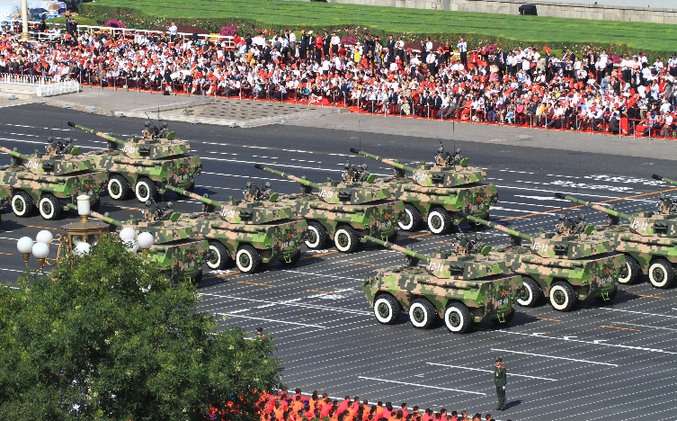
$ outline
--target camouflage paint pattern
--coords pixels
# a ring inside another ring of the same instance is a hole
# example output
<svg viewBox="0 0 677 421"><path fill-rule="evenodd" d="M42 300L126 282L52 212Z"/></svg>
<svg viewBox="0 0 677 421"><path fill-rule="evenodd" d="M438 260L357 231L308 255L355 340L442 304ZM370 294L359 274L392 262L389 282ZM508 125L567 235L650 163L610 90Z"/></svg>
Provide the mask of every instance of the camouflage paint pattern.
<svg viewBox="0 0 677 421"><path fill-rule="evenodd" d="M395 168L397 175L379 180L392 191L394 197L412 205L420 212L425 220L433 207L441 207L450 212L453 219L458 223L463 219L463 213L483 217L489 216L489 207L497 202L498 198L496 186L490 183L486 183L487 176L485 171L479 168L467 166L467 158L452 160L439 156L447 153L442 147L436 157L436 164L429 164L423 163L415 167L403 164L392 159L385 158L363 151L351 147L351 152L386 164Z"/></svg>
<svg viewBox="0 0 677 421"><path fill-rule="evenodd" d="M206 257L209 252L209 246L208 241L201 239L196 239L192 238L169 243L153 245L148 251L147 257L150 261L156 263L161 270L163 274L173 282L178 282L182 280L189 280L195 282L200 282L202 275L202 267Z"/></svg>
<svg viewBox="0 0 677 421"><path fill-rule="evenodd" d="M83 194L89 195L92 203L97 202L101 191L106 183L107 178L105 173L97 170L90 160L84 156L77 154L78 150L74 149L63 153L45 154L37 152L28 156L0 145L0 151L9 154L11 158L11 165L0 166L0 181L10 189L12 195L19 191L27 193L36 205L45 194L51 194L58 199L62 205L69 203L76 203L77 196Z"/></svg>
<svg viewBox="0 0 677 421"><path fill-rule="evenodd" d="M514 274L511 268L502 258L490 253L453 254L440 252L430 256L417 253L392 243L368 236L363 236L367 240L401 252L410 257L408 265L396 268L381 269L363 282L362 289L371 307L381 294L390 294L399 302L405 312L408 312L411 304L416 298L424 298L433 304L439 317L443 319L448 305L454 302L463 303L470 311L474 323L479 323L489 320L503 324L508 323L514 314L517 294L522 285L521 276ZM418 266L418 260L424 262L424 266Z"/></svg>
<svg viewBox="0 0 677 421"><path fill-rule="evenodd" d="M182 188L190 188L194 185L195 179L202 171L202 164L199 156L192 154L190 146L187 142L174 139L174 132L159 132L167 137L161 137L149 135L141 138L132 138L128 140L119 139L115 137L68 121L69 126L106 139L109 145L108 150L104 151L91 152L86 154L96 167L104 171L110 176L117 174L123 176L132 188L140 178L146 178L156 183L169 183ZM144 132L148 131L147 127Z"/></svg>
<svg viewBox="0 0 677 421"><path fill-rule="evenodd" d="M347 225L364 234L382 238L387 238L396 232L399 218L404 209L404 205L401 201L390 199L391 195L387 186L373 184L368 181L329 181L323 184L314 183L302 178L256 164L258 168L301 184L302 190L301 194L281 195L281 201L292 207L294 214L302 217L309 221L316 221L322 225L331 239L340 225Z"/></svg>
<svg viewBox="0 0 677 421"><path fill-rule="evenodd" d="M503 259L510 265L515 273L533 278L548 297L553 283L560 280L568 282L575 290L578 300L585 300L589 298L598 298L604 300L612 300L617 290L618 279L625 262L623 255L615 252L615 243L602 236L588 234L591 229L586 229L586 233L575 234L543 233L539 235L528 235L498 224L468 215L468 220L503 231L515 238L524 239L532 243L527 246L522 246L520 241L513 241L513 245L497 249L491 252L496 258Z"/></svg>

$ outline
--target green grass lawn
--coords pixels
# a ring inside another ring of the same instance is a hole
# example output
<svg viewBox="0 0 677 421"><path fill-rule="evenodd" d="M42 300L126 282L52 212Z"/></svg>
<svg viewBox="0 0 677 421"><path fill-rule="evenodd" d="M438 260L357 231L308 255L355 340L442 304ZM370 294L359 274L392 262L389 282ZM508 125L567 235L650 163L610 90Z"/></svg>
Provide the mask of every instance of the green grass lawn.
<svg viewBox="0 0 677 421"><path fill-rule="evenodd" d="M538 47L550 43L560 43L580 46L584 44L611 45L625 45L635 50L670 51L677 50L677 26L673 25L552 18L547 17L454 12L384 7L376 7L282 0L193 0L185 3L174 0L98 0L92 7L104 6L134 9L154 17L173 19L228 18L251 19L266 25L286 25L293 29L344 25L368 27L391 33L438 34L478 34L526 43L532 43Z"/></svg>

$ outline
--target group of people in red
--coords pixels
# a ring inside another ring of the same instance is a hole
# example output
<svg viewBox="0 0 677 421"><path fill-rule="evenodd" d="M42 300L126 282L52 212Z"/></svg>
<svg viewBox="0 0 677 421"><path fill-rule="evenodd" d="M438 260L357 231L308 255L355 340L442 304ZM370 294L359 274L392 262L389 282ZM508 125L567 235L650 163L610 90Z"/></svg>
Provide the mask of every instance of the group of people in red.
<svg viewBox="0 0 677 421"><path fill-rule="evenodd" d="M491 45L469 47L463 39L436 44L428 38L412 46L393 36L383 40L366 34L362 40L343 39L335 33L315 34L311 31L286 31L275 34L254 34L216 40L171 36L167 33L92 31L79 28L71 36L51 36L33 44L19 43L17 35L9 31L0 36L0 73L44 76L56 80L71 78L86 84L210 95L246 97L257 99L300 101L319 104L351 107L357 111L404 116L408 115L475 122L534 126L553 129L602 132L624 135L673 137L677 131L677 56L648 58L644 53L619 56L607 50L590 48L581 52L565 51L556 55L549 47L536 48L529 46L507 50Z"/></svg>
<svg viewBox="0 0 677 421"><path fill-rule="evenodd" d="M304 395L298 387L293 394L289 394L285 389L276 394L272 393L263 394L260 404L261 408L261 421L304 421L317 420L340 421L490 421L494 419L489 413L483 417L478 412L471 417L467 411L451 411L441 408L436 412L429 408L422 410L417 406L410 407L404 402L397 409L389 402L380 402L370 405L367 400L360 401L359 397L345 396L343 400L333 400L324 393L320 394L314 390L311 396Z"/></svg>

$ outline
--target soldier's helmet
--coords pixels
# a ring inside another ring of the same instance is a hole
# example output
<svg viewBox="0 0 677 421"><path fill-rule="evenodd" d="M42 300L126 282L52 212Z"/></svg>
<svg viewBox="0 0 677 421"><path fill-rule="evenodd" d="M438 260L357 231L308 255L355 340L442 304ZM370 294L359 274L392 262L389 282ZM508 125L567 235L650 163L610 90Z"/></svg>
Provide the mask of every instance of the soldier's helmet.
<svg viewBox="0 0 677 421"><path fill-rule="evenodd" d="M660 197L658 202L657 207L659 213L664 215L668 215L675 212L675 201L670 197L662 193Z"/></svg>

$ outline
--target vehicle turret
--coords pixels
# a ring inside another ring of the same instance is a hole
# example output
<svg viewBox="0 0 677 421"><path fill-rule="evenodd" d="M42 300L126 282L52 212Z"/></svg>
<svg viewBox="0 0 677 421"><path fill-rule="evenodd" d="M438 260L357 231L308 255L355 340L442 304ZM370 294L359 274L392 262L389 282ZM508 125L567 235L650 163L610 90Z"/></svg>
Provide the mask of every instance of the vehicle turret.
<svg viewBox="0 0 677 421"><path fill-rule="evenodd" d="M79 149L73 149L68 153L51 152L52 146L48 144L48 153L44 154L36 151L33 155L27 155L0 145L0 151L9 154L12 160L11 164L15 167L23 167L31 173L40 176L66 176L96 169L92 161L85 156L78 154ZM55 151L59 146L54 146ZM40 181L37 177L35 181Z"/></svg>
<svg viewBox="0 0 677 421"><path fill-rule="evenodd" d="M521 244L521 240L532 241L537 237L524 233L518 231L496 223L480 218L471 215L467 215L466 218L471 222L489 227L494 228L505 233L509 235L513 244L517 245Z"/></svg>
<svg viewBox="0 0 677 421"><path fill-rule="evenodd" d="M132 138L128 140L124 140L116 137L69 121L68 126L102 138L108 141L110 149L117 150L132 158L155 160L180 155L186 155L191 153L190 145L186 142L177 140L174 137L173 132L169 132L164 139L156 136L163 131L156 128L150 131L148 125L144 131L144 137L140 138Z"/></svg>

